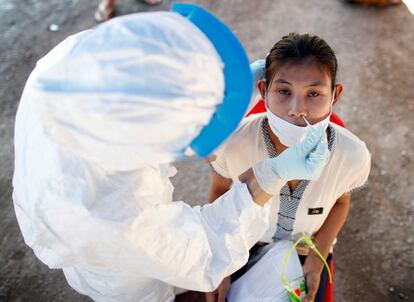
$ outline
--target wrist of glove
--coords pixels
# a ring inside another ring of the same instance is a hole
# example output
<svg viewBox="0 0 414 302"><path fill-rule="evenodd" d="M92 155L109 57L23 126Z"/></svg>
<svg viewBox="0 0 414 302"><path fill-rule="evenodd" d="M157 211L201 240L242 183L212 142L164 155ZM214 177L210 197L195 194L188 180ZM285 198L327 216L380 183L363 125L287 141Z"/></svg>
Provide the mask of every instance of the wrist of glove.
<svg viewBox="0 0 414 302"><path fill-rule="evenodd" d="M272 165L272 159L267 159L255 164L252 168L253 172L256 178L257 182L264 192L270 195L274 195L279 192L286 182L286 180L282 179L278 174L274 172Z"/></svg>
<svg viewBox="0 0 414 302"><path fill-rule="evenodd" d="M315 180L318 179L329 159L329 153L325 129L318 125L309 132L304 141L287 149L278 156L274 158L267 159L260 162L252 167L253 171L260 186L265 192L271 195L278 193L285 183L290 180L297 179Z"/></svg>

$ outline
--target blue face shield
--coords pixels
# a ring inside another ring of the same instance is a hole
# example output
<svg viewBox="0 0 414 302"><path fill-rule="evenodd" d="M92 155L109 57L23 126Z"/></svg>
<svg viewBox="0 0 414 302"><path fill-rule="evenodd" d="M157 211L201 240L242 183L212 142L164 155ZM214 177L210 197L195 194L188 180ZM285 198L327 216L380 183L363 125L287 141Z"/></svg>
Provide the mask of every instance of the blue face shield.
<svg viewBox="0 0 414 302"><path fill-rule="evenodd" d="M225 141L236 128L246 112L252 92L253 82L252 74L249 65L249 61L242 45L228 27L213 15L207 11L195 5L189 4L173 4L172 11L184 16L201 30L214 46L224 65L225 88L223 101L217 108L208 124L204 126L199 135L190 144L191 149L200 157L205 157L211 154L219 145Z"/></svg>

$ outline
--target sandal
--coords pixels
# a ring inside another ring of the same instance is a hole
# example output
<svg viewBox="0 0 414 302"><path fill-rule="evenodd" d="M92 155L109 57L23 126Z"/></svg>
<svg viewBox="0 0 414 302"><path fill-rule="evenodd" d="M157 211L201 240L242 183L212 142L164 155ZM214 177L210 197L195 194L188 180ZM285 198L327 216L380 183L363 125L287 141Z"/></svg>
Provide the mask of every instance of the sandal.
<svg viewBox="0 0 414 302"><path fill-rule="evenodd" d="M94 15L94 17L97 22L101 22L109 20L113 15L114 9L114 2L110 3L109 1L101 1Z"/></svg>

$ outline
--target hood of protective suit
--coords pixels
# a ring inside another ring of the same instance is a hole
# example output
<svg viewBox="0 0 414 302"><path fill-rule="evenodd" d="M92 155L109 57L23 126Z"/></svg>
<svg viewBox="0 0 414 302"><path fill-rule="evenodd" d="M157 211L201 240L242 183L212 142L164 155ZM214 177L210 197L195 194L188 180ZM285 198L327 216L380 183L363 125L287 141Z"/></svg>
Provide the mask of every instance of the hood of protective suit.
<svg viewBox="0 0 414 302"><path fill-rule="evenodd" d="M223 65L214 47L206 36L194 25L185 18L175 13L158 12L137 14L114 19L91 30L85 31L66 39L41 60L27 82L23 98L29 99L32 112L43 125L44 135L60 147L88 161L110 170L131 170L148 163L170 162L180 157L185 149L209 121L217 106L223 99L224 86Z"/></svg>

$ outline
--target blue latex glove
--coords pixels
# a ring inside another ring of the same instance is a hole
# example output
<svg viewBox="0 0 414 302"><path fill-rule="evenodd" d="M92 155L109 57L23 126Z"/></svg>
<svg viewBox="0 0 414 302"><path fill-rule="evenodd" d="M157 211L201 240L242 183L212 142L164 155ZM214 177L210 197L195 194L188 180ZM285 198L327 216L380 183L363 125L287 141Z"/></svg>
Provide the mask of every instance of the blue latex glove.
<svg viewBox="0 0 414 302"><path fill-rule="evenodd" d="M277 157L264 160L253 166L254 173L259 184L264 191L272 195L277 193L288 180L299 179L313 180L318 179L322 171L329 159L329 150L325 130L320 124L310 131L304 141L287 149Z"/></svg>
<svg viewBox="0 0 414 302"><path fill-rule="evenodd" d="M265 73L264 75L265 69L265 59L260 59L250 64L250 68L253 75L254 85L260 80L264 79L265 77Z"/></svg>
<svg viewBox="0 0 414 302"><path fill-rule="evenodd" d="M303 179L312 180L318 179L322 171L329 158L329 152L327 138L324 129L321 125L319 125L313 129L312 129L303 142L295 145L287 149L274 159L271 159L271 165L275 173L277 173L283 180Z"/></svg>

